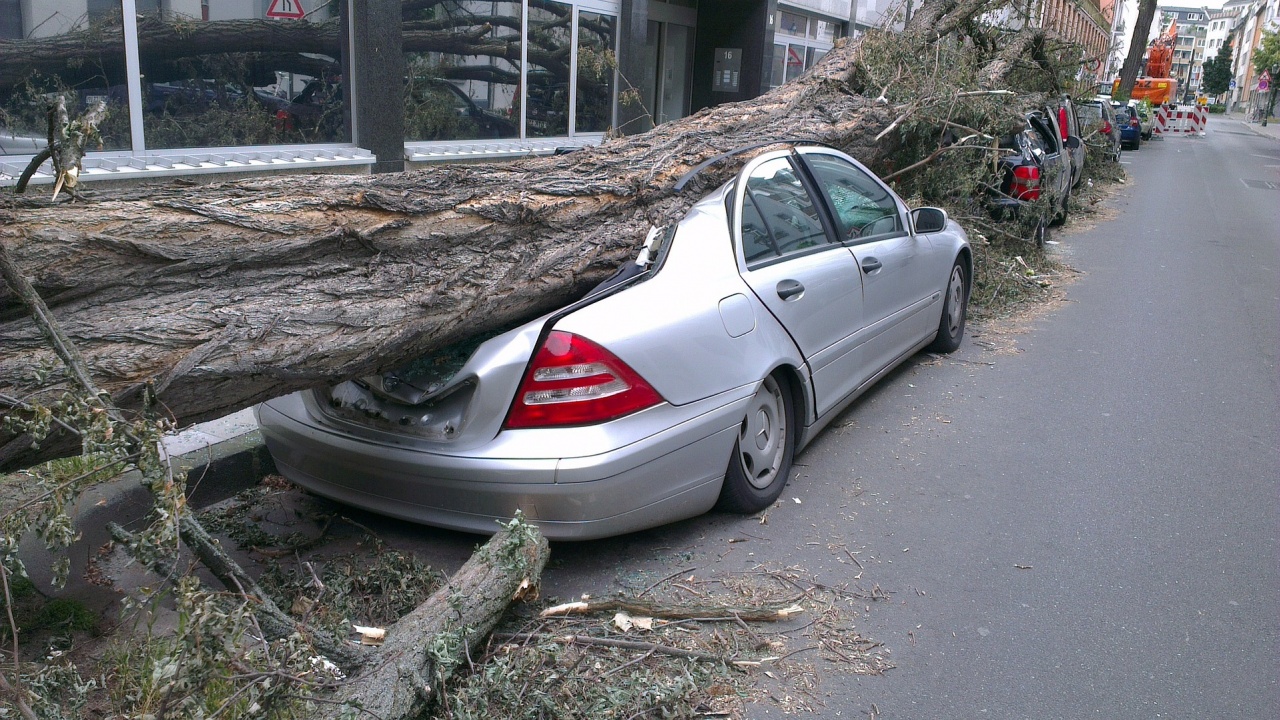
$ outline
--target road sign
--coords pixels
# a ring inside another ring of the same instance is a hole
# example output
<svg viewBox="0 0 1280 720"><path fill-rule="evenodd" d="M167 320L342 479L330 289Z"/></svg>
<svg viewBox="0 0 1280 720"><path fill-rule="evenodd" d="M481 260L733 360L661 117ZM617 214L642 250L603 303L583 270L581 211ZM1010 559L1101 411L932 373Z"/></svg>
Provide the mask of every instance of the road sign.
<svg viewBox="0 0 1280 720"><path fill-rule="evenodd" d="M1265 70L1262 73L1257 86L1258 91L1265 92L1269 90L1271 79L1270 73Z"/></svg>
<svg viewBox="0 0 1280 720"><path fill-rule="evenodd" d="M1231 79L1229 85L1230 89L1234 89L1238 86L1235 79Z"/></svg>
<svg viewBox="0 0 1280 720"><path fill-rule="evenodd" d="M283 19L302 19L306 16L302 6L301 0L273 0L265 13L268 18Z"/></svg>

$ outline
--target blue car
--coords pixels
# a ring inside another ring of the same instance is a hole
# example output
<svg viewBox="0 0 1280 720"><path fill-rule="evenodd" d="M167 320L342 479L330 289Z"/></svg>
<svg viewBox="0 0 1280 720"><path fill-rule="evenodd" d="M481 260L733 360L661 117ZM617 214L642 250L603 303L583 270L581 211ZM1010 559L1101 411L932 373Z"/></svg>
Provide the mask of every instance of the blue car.
<svg viewBox="0 0 1280 720"><path fill-rule="evenodd" d="M1138 150L1142 142L1142 130L1140 120L1136 114L1136 108L1129 106L1114 107L1116 122L1120 129L1121 148Z"/></svg>

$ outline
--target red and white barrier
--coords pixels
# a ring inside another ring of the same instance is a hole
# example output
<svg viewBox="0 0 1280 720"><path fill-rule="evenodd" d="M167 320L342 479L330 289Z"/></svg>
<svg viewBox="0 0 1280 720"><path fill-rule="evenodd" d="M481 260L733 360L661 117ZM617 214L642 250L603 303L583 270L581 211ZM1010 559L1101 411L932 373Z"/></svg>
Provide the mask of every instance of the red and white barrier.
<svg viewBox="0 0 1280 720"><path fill-rule="evenodd" d="M1179 105L1176 109L1163 105L1156 108L1156 117L1153 129L1153 136L1205 136L1208 117L1207 107Z"/></svg>

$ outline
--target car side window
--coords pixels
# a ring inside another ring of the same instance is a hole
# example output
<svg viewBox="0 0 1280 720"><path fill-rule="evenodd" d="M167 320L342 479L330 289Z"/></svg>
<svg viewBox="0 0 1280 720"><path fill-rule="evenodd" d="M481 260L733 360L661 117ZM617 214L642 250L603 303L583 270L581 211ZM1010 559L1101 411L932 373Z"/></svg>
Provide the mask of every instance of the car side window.
<svg viewBox="0 0 1280 720"><path fill-rule="evenodd" d="M780 253L770 234L750 193L748 193L743 202L742 223L742 230L741 234L744 257L747 263L778 257Z"/></svg>
<svg viewBox="0 0 1280 720"><path fill-rule="evenodd" d="M780 256L826 244L828 240L816 204L789 160L783 157L766 161L752 171L747 179L742 214L742 238L744 255L748 262L773 256Z"/></svg>
<svg viewBox="0 0 1280 720"><path fill-rule="evenodd" d="M819 153L805 154L805 161L811 168L819 186L836 218L841 240L848 240L903 232L903 226L897 203L886 189L857 167L838 157Z"/></svg>

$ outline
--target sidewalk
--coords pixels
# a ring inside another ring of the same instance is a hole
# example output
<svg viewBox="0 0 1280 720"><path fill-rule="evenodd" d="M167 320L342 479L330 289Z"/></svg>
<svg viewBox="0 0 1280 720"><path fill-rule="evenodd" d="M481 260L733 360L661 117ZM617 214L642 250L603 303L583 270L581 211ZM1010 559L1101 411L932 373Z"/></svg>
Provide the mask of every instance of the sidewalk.
<svg viewBox="0 0 1280 720"><path fill-rule="evenodd" d="M1268 120L1268 124L1264 127L1259 123L1246 122L1244 113L1237 112L1209 116L1211 120L1218 119L1230 122L1233 126L1237 125L1258 135L1269 137L1275 140L1280 140L1280 117L1273 117Z"/></svg>

